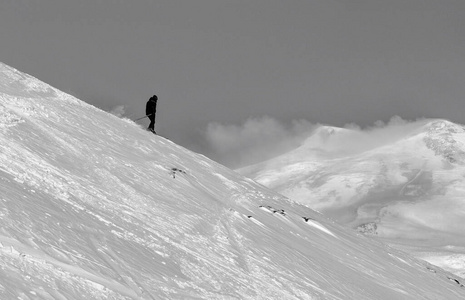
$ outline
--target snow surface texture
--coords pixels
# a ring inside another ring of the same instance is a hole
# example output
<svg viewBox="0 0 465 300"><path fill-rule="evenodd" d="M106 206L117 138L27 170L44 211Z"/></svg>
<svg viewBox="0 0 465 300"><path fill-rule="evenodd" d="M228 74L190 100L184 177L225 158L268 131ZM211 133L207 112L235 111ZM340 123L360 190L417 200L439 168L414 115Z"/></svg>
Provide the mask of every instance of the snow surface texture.
<svg viewBox="0 0 465 300"><path fill-rule="evenodd" d="M371 133L345 129L321 126L297 149L268 161L239 170L242 174L246 175L292 199L308 206L343 224L348 225L366 234L373 235L434 264L445 268L459 276L465 277L465 232L463 226L465 219L465 127L443 120L424 120L388 129L378 129Z"/></svg>
<svg viewBox="0 0 465 300"><path fill-rule="evenodd" d="M0 299L296 299L465 299L465 291L462 280L443 270L330 221L315 211L294 202L200 155L187 150L132 123L99 110L7 66L0 65Z"/></svg>

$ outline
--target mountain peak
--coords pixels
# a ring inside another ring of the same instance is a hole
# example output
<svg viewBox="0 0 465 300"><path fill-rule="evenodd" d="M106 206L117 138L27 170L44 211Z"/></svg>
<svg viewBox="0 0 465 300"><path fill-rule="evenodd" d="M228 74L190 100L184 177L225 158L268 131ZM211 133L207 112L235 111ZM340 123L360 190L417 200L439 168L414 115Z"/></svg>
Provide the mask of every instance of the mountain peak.
<svg viewBox="0 0 465 300"><path fill-rule="evenodd" d="M437 120L433 120L425 125L425 130L430 133L438 134L442 134L447 133L445 134L464 133L465 131L465 126L458 124L452 122L447 120L441 119L435 119Z"/></svg>
<svg viewBox="0 0 465 300"><path fill-rule="evenodd" d="M465 165L465 126L441 119L437 119L429 122L423 127L422 139L426 147L434 152L436 156L442 158L449 163Z"/></svg>

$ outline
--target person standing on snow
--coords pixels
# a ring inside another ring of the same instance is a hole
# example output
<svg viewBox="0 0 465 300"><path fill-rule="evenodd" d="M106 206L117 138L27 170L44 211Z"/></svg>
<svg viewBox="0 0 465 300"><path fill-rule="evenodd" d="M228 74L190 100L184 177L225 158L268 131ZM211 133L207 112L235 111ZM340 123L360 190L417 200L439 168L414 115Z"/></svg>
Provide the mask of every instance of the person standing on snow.
<svg viewBox="0 0 465 300"><path fill-rule="evenodd" d="M147 129L148 130L155 134L156 134L155 130L154 129L155 121L156 109L158 97L155 95L153 95L148 101L146 105L146 115L150 120L151 121Z"/></svg>

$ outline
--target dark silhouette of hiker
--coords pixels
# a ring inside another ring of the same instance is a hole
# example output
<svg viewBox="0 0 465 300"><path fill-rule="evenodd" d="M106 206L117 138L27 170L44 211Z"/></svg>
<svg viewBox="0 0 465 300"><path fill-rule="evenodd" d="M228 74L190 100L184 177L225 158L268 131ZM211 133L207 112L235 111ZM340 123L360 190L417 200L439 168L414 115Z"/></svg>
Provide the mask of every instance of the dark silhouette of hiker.
<svg viewBox="0 0 465 300"><path fill-rule="evenodd" d="M154 129L155 123L156 109L158 97L155 95L153 95L148 101L146 105L146 114L147 116L150 120L151 121L147 129L152 132L156 134L155 130Z"/></svg>

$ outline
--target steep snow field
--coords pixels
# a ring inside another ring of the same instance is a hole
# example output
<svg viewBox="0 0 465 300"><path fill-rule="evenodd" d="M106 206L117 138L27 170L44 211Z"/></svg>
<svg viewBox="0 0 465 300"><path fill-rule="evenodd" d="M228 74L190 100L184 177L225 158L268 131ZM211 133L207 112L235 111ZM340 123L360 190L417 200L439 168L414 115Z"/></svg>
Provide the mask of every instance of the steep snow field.
<svg viewBox="0 0 465 300"><path fill-rule="evenodd" d="M8 66L0 64L0 299L297 299L465 299L465 290L462 279L382 243L340 226L305 206L296 203L200 155L187 150L162 137L151 134L130 121L120 119L84 103Z"/></svg>
<svg viewBox="0 0 465 300"><path fill-rule="evenodd" d="M367 132L323 126L317 130L297 149L268 161L239 170L243 174L298 202L317 210L340 223L351 226L366 234L373 235L417 256L449 270L460 276L465 276L465 233L464 229L465 215L465 127L445 120L425 120L421 121L378 129Z"/></svg>

